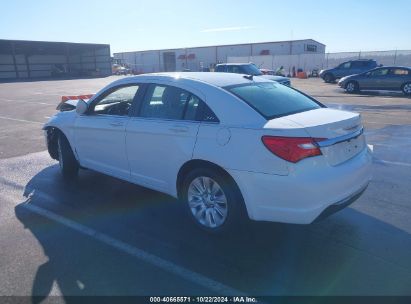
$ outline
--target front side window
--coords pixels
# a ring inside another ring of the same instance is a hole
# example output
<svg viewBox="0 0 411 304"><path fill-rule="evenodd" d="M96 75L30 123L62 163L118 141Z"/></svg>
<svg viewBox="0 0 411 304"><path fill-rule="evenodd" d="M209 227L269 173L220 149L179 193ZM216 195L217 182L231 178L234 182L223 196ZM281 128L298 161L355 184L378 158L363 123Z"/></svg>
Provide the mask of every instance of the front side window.
<svg viewBox="0 0 411 304"><path fill-rule="evenodd" d="M256 76L264 75L263 74L258 68L258 67L253 64L248 64L250 65L246 65L242 66L243 70L243 73L246 74Z"/></svg>
<svg viewBox="0 0 411 304"><path fill-rule="evenodd" d="M389 70L386 68L382 68L384 69L378 69L371 72L371 75L374 76L383 76L387 75Z"/></svg>
<svg viewBox="0 0 411 304"><path fill-rule="evenodd" d="M351 67L354 68L361 68L367 65L367 63L366 62L356 61L357 62L352 62Z"/></svg>
<svg viewBox="0 0 411 304"><path fill-rule="evenodd" d="M217 65L215 71L218 72L225 72L226 68L224 65L219 65L218 67Z"/></svg>
<svg viewBox="0 0 411 304"><path fill-rule="evenodd" d="M251 84L230 86L224 88L246 102L253 108L267 119L270 119L319 108L322 108L321 104L293 89L277 83L272 82L268 83L255 83Z"/></svg>
<svg viewBox="0 0 411 304"><path fill-rule="evenodd" d="M233 65L228 65L227 68L227 72L230 73L235 73L239 74L243 73L240 68L239 66Z"/></svg>
<svg viewBox="0 0 411 304"><path fill-rule="evenodd" d="M131 108L132 103L137 92L139 87L138 85L132 85L114 89L99 100L94 105L91 111L93 115L94 114L103 114L110 115L127 116Z"/></svg>

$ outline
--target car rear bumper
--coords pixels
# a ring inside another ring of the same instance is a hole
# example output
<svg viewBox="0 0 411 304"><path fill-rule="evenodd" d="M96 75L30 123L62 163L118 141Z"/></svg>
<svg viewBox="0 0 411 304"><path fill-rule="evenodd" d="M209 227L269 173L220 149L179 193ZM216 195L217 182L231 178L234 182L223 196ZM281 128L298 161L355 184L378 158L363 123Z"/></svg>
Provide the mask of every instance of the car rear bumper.
<svg viewBox="0 0 411 304"><path fill-rule="evenodd" d="M334 167L322 164L310 170L297 170L289 175L283 176L233 170L228 170L238 184L244 199L250 219L258 221L269 221L300 224L308 224L331 214L347 206L356 200L366 188L371 178L371 153L367 147L362 152L344 163Z"/></svg>
<svg viewBox="0 0 411 304"><path fill-rule="evenodd" d="M323 219L347 207L353 203L361 196L368 186L368 182L363 188L359 189L359 190L348 197L340 201L329 206L321 212L321 214L313 221L316 222L320 221Z"/></svg>

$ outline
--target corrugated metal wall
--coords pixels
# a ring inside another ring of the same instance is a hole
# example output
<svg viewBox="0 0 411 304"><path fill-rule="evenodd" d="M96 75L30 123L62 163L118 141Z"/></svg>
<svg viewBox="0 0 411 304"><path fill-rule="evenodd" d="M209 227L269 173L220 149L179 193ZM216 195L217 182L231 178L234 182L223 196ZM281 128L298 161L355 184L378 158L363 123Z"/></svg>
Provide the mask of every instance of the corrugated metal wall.
<svg viewBox="0 0 411 304"><path fill-rule="evenodd" d="M14 41L0 40L0 80L34 78L96 76L106 76L111 75L111 68L110 45L79 44L54 42L44 42Z"/></svg>

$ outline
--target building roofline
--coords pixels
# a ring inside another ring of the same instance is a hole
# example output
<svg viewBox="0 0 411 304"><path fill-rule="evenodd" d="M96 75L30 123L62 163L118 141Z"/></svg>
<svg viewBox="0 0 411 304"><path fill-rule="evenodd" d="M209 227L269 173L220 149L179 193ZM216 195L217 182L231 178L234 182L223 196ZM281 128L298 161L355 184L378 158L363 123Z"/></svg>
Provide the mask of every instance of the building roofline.
<svg viewBox="0 0 411 304"><path fill-rule="evenodd" d="M44 41L28 40L24 40L6 39L0 39L0 44L5 42L10 43L44 43L61 44L80 45L93 45L106 46L110 46L110 44L94 43L79 43L75 42L57 41Z"/></svg>
<svg viewBox="0 0 411 304"><path fill-rule="evenodd" d="M117 54L136 53L148 52L161 51L171 51L175 50L194 49L204 48L217 47L242 46L251 45L261 44L278 43L293 42L308 41L310 40L322 45L325 46L325 44L323 44L313 39L309 38L307 39L288 40L278 41L259 42L247 43L232 44L216 45L201 46L191 47L169 48L165 49L152 49L148 50L132 51L118 52L114 52L113 55Z"/></svg>

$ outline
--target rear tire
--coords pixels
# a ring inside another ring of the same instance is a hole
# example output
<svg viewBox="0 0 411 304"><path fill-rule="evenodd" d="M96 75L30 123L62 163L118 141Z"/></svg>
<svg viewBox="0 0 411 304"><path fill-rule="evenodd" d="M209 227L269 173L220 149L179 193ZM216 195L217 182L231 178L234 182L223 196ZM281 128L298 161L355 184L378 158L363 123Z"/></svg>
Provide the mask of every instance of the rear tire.
<svg viewBox="0 0 411 304"><path fill-rule="evenodd" d="M70 180L75 178L78 174L79 169L79 165L76 159L69 143L67 139L61 132L58 137L57 146L59 166L60 166L60 170L64 178Z"/></svg>
<svg viewBox="0 0 411 304"><path fill-rule="evenodd" d="M402 87L402 91L405 95L410 96L411 94L411 82L407 82L409 83L405 83Z"/></svg>
<svg viewBox="0 0 411 304"><path fill-rule="evenodd" d="M331 83L335 81L335 78L332 74L328 73L324 75L324 81L327 83Z"/></svg>
<svg viewBox="0 0 411 304"><path fill-rule="evenodd" d="M359 91L359 87L357 82L353 81L350 81L346 84L345 89L347 93L354 93Z"/></svg>
<svg viewBox="0 0 411 304"><path fill-rule="evenodd" d="M217 234L221 234L233 232L235 228L240 228L240 224L246 222L248 218L246 209L240 191L232 178L226 174L209 168L197 168L188 173L182 184L181 198L190 217L200 228L210 233Z"/></svg>

